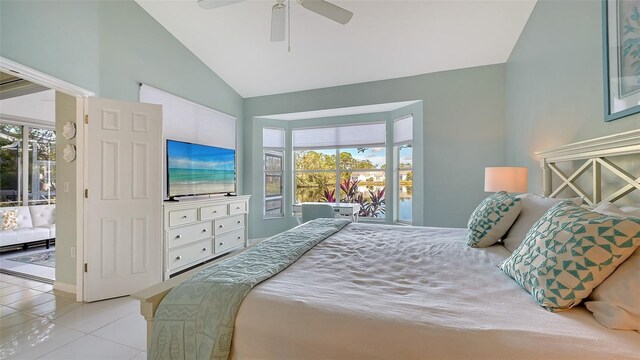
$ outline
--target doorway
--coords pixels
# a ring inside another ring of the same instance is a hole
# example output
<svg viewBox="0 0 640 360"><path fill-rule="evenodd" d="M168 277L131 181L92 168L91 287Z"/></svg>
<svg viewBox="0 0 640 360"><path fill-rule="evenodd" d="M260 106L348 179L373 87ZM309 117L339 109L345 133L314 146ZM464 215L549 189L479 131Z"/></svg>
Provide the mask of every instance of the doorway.
<svg viewBox="0 0 640 360"><path fill-rule="evenodd" d="M20 182L20 196L16 193L13 198L18 198L28 208L30 199L34 202L34 195L47 191L50 195L55 189L55 204L40 205L54 207L52 221L55 225L55 241L49 241L50 249L46 249L46 242L32 245L44 245L44 250L52 250L55 257L55 279L53 288L67 293L74 293L77 301L83 301L83 274L82 269L83 255L83 219L82 196L82 165L79 161L71 162L63 161L62 157L65 147L71 145L81 155L83 143L82 131L78 131L74 138L68 139L62 136L64 125L71 122L82 126L83 99L94 95L94 93L0 56L0 71L17 79L25 80L31 84L21 91L33 91L37 86L55 93L55 102L50 104L54 108L53 125L35 122L26 125L35 128L48 125L48 130L53 130L55 135L55 150L57 158L54 177L50 182L49 189L45 186L34 193L32 184L33 176L31 171L22 171L29 168L29 162L22 158L21 171L21 178L28 177ZM20 121L26 120L19 117L3 116L11 121L12 125L23 125ZM29 261L50 261L42 256L25 259ZM40 220L46 219L46 214L36 214L36 218ZM27 131L22 128L22 135L31 134L31 130ZM44 224L36 220L36 226ZM27 250L33 249L28 244ZM37 118L37 116L26 116L32 118ZM2 123L10 123L5 119ZM4 113L4 106L0 111ZM25 148L24 141L21 146ZM43 174L45 181L47 175Z"/></svg>
<svg viewBox="0 0 640 360"><path fill-rule="evenodd" d="M0 219L2 223L0 229L0 272L46 283L53 284L55 280L55 242L56 232L55 215L56 193L56 143L55 120L55 91L8 73L0 72Z"/></svg>

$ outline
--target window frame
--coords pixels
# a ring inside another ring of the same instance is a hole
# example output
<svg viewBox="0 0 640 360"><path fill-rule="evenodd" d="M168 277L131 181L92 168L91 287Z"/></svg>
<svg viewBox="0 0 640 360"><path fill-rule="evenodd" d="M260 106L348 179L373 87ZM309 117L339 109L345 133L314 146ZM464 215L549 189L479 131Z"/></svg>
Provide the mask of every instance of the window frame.
<svg viewBox="0 0 640 360"><path fill-rule="evenodd" d="M38 166L38 162L46 162L48 167L56 167L56 160L38 160L34 163L32 157L32 152L39 144L36 139L32 139L31 134L32 129L36 129L45 130L53 132L54 142L49 146L53 146L55 155L57 138L56 130L54 126L38 125L13 121L7 121L3 119L0 123L22 128L22 136L20 140L20 149L17 156L20 162L18 173L18 180L17 199L14 205L5 205L9 207L28 206L43 204L48 205L56 204L57 199L56 195L51 196L52 191L49 188L47 198L43 200L33 199L29 197L34 195L34 190L29 188L38 183L39 185L39 181L33 178L34 166ZM4 207L5 202L0 202L0 207ZM49 171L49 179L51 179L51 171ZM57 153L55 157L57 160Z"/></svg>
<svg viewBox="0 0 640 360"><path fill-rule="evenodd" d="M396 184L395 195L395 199L394 204L396 209L394 216L394 222L397 223L407 225L413 225L413 193L411 198L412 202L411 210L412 212L411 221L401 220L400 217L400 205L401 199L400 194L401 190L400 173L406 171L410 171L412 174L414 169L413 162L413 141L407 141L402 143L394 144L394 161L396 166L394 166L394 177ZM401 168L400 149L406 145L410 145L411 149L411 168ZM412 192L413 190L413 178L411 181Z"/></svg>
<svg viewBox="0 0 640 360"><path fill-rule="evenodd" d="M292 170L293 178L293 196L292 196L294 204L298 204L297 193L297 173L335 173L335 204L339 204L341 191L340 187L341 173L348 172L378 172L384 174L385 178L385 193L387 188L386 169L354 169L342 168L339 160L341 151L342 150L357 148L363 146L355 145L347 145L339 147L326 147L296 148L293 149L293 172ZM317 151L335 150L335 169L318 169L314 170L304 169L297 169L296 162L297 157L295 153L303 151ZM375 222L386 222L388 213L385 211L384 216L380 217L359 217L359 221L361 220ZM388 150L387 144L373 144L366 147L380 147L385 149L385 157ZM385 194L385 210L386 210L386 201L387 197Z"/></svg>

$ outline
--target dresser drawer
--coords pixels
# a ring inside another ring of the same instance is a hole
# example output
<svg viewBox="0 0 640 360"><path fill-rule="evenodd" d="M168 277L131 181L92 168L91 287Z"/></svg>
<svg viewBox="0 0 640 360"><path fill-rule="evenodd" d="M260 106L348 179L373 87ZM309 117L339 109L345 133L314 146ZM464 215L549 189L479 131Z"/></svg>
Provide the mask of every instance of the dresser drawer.
<svg viewBox="0 0 640 360"><path fill-rule="evenodd" d="M233 232L218 236L214 239L215 245L215 254L219 254L238 246L244 244L245 240L245 233L244 229L233 231Z"/></svg>
<svg viewBox="0 0 640 360"><path fill-rule="evenodd" d="M244 202L238 202L230 203L229 206L229 214L233 215L234 214L245 213L247 210L247 203L243 201Z"/></svg>
<svg viewBox="0 0 640 360"><path fill-rule="evenodd" d="M215 220L214 223L215 233L216 235L227 232L242 228L245 226L245 215L237 215L223 219Z"/></svg>
<svg viewBox="0 0 640 360"><path fill-rule="evenodd" d="M203 220L208 220L217 218L222 217L228 215L227 209L227 205L216 205L214 206L201 207L200 210L200 219Z"/></svg>
<svg viewBox="0 0 640 360"><path fill-rule="evenodd" d="M205 258L208 256L213 254L212 249L212 239L205 239L180 247L174 248L169 250L168 259L168 268L171 270Z"/></svg>
<svg viewBox="0 0 640 360"><path fill-rule="evenodd" d="M192 223L197 221L197 209L186 209L184 210L175 210L169 212L169 225L170 227L187 224Z"/></svg>
<svg viewBox="0 0 640 360"><path fill-rule="evenodd" d="M212 222L207 222L191 225L175 228L168 231L168 246L172 247L181 245L198 240L209 238L213 237L212 226Z"/></svg>

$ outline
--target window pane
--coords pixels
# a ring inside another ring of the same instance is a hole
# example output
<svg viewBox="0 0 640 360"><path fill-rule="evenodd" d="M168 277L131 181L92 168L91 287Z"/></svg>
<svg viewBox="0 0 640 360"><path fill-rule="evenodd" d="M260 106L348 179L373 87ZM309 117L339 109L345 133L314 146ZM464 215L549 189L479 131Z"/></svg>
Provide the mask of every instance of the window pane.
<svg viewBox="0 0 640 360"><path fill-rule="evenodd" d="M386 149L383 147L379 147L375 148L362 148L340 149L340 169L385 169L386 165Z"/></svg>
<svg viewBox="0 0 640 360"><path fill-rule="evenodd" d="M265 215L276 216L281 216L283 213L282 203L282 199L281 197L279 198L266 200L265 203Z"/></svg>
<svg viewBox="0 0 640 360"><path fill-rule="evenodd" d="M56 136L54 131L45 129L31 128L29 136L29 163L30 167L29 180L29 204L31 205L55 203L55 196L56 192L55 185L55 162L56 158L55 147Z"/></svg>
<svg viewBox="0 0 640 360"><path fill-rule="evenodd" d="M400 171L399 176L399 203L398 220L402 221L411 222L412 220L412 171Z"/></svg>
<svg viewBox="0 0 640 360"><path fill-rule="evenodd" d="M308 150L294 151L295 167L298 170L331 170L336 168L335 156L337 152L333 149L328 150Z"/></svg>
<svg viewBox="0 0 640 360"><path fill-rule="evenodd" d="M282 196L282 173L272 174L267 173L265 176L265 197L276 196Z"/></svg>
<svg viewBox="0 0 640 360"><path fill-rule="evenodd" d="M359 216L373 218L385 218L385 194L386 180L384 171L355 171L353 172L341 172L340 197L340 202L355 203L359 203L361 207Z"/></svg>
<svg viewBox="0 0 640 360"><path fill-rule="evenodd" d="M410 145L404 145L400 147L399 152L399 168L402 169L408 169L412 168L412 146Z"/></svg>
<svg viewBox="0 0 640 360"><path fill-rule="evenodd" d="M21 160L23 127L5 124L0 124L0 206L16 206L21 205L21 180L22 162Z"/></svg>
<svg viewBox="0 0 640 360"><path fill-rule="evenodd" d="M320 173L304 172L304 173L296 172L296 202L335 202L335 172L324 172Z"/></svg>
<svg viewBox="0 0 640 360"><path fill-rule="evenodd" d="M266 153L265 156L265 170L268 171L282 171L283 167L282 161L283 157L282 155L270 153Z"/></svg>

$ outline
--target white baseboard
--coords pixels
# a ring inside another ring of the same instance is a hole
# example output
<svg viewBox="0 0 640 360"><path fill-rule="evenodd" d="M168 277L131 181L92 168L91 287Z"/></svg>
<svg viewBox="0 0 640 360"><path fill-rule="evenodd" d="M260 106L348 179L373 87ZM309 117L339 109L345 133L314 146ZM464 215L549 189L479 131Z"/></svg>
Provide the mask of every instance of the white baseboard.
<svg viewBox="0 0 640 360"><path fill-rule="evenodd" d="M55 281L54 284L54 289L57 290L73 294L76 294L76 285L59 282Z"/></svg>

